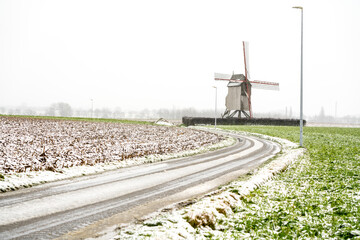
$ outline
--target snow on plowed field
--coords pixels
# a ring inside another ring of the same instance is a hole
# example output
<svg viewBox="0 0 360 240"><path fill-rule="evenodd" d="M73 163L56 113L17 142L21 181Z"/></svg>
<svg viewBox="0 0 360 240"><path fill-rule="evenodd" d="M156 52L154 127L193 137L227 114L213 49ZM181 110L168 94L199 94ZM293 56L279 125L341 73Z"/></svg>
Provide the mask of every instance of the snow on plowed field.
<svg viewBox="0 0 360 240"><path fill-rule="evenodd" d="M216 143L223 139L223 137L210 133L192 129L173 127L134 124L76 121L55 120L28 118L6 117L0 117L0 173L9 173L44 170L59 171L63 168L84 165L92 165L99 163L118 161L131 158L154 154L166 154L189 150Z"/></svg>

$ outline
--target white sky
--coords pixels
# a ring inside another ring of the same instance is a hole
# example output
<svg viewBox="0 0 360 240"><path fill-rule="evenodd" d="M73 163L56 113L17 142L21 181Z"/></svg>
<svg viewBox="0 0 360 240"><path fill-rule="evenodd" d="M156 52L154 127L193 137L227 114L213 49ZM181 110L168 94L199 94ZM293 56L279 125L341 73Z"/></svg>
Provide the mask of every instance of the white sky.
<svg viewBox="0 0 360 240"><path fill-rule="evenodd" d="M360 0L327 0L307 1L285 0L271 1L241 0L231 1L191 0L173 1L169 0L93 1L55 1L51 0L37 1L10 1L0 0L0 106L47 106L55 102L66 102L75 107L90 108L92 98L96 107L120 107L124 109L145 109L193 107L199 109L210 109L214 107L214 85L218 87L218 107L223 109L227 90L225 82L214 82L213 72L232 73L243 73L242 39L250 42L250 69L252 80L280 82L280 92L254 89L252 99L254 112L283 111L291 106L294 114L298 113L299 105L300 67L300 11L291 7L297 5L304 6L304 114L309 115L318 114L323 105L326 114L334 116L336 102L338 115L360 115Z"/></svg>

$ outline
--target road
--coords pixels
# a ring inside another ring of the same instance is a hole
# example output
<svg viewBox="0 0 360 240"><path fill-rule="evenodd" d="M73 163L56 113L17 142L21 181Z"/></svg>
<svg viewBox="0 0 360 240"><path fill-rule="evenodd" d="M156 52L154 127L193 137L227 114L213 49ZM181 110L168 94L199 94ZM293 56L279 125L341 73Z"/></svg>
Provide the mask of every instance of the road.
<svg viewBox="0 0 360 240"><path fill-rule="evenodd" d="M100 231L120 223L128 222L174 203L198 196L214 189L257 167L280 151L279 145L273 142L248 136L232 135L238 139L235 145L221 150L190 157L170 160L162 162L120 169L99 174L55 182L41 185L31 188L0 194L0 239L75 239L93 237Z"/></svg>

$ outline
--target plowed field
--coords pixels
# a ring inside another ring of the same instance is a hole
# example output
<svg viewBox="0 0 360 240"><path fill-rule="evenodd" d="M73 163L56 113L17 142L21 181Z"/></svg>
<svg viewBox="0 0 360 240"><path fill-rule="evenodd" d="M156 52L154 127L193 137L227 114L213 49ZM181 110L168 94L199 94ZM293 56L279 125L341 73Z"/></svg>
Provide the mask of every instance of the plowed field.
<svg viewBox="0 0 360 240"><path fill-rule="evenodd" d="M97 163L101 163L115 161L119 161L130 158L156 154L166 154L184 151L219 142L223 137L210 133L186 128L133 124L60 120L40 119L16 117L8 117L0 116L0 173L11 173L42 170L59 171L63 168L82 165L93 165Z"/></svg>

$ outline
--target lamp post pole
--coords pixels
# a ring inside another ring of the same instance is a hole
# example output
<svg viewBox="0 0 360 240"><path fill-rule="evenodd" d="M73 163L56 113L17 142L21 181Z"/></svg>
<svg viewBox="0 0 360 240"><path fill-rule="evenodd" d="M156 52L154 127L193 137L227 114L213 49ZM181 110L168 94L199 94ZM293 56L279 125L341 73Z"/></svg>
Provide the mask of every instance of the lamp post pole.
<svg viewBox="0 0 360 240"><path fill-rule="evenodd" d="M303 147L303 7L297 6L293 7L293 8L302 10L301 11L301 73L300 90L300 146Z"/></svg>
<svg viewBox="0 0 360 240"><path fill-rule="evenodd" d="M214 114L215 120L215 129L217 125L217 117L216 119L217 113L217 87L215 86L212 87L215 88L215 116Z"/></svg>

